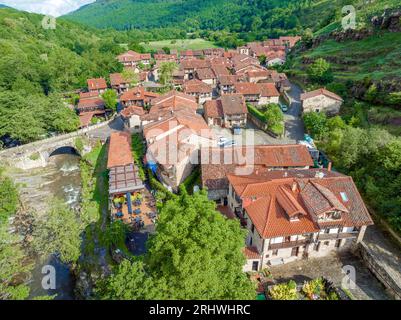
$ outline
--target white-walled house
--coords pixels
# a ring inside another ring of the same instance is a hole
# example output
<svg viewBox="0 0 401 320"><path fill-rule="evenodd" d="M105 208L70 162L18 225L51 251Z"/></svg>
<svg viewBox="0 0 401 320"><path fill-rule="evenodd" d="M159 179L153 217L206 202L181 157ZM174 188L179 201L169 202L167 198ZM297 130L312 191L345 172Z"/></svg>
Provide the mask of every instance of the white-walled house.
<svg viewBox="0 0 401 320"><path fill-rule="evenodd" d="M367 226L373 224L372 220L356 187L351 177L325 170L310 169L300 172L293 170L267 173L263 175L256 174L247 176L229 175L228 206L240 219L249 232L246 241L246 249L247 261L243 271L258 271L268 266L282 264L303 258L324 256L335 250L347 247L362 240Z"/></svg>

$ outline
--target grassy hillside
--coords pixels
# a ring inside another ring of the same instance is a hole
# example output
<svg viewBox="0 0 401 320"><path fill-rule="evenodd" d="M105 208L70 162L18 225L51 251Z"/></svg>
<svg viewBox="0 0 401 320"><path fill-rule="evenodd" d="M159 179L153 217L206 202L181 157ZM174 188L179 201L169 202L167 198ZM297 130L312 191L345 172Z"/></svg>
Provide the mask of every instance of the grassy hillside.
<svg viewBox="0 0 401 320"><path fill-rule="evenodd" d="M182 39L166 40L146 42L140 44L147 50L159 50L165 47L172 49L185 50L190 49L195 50L199 50L209 48L213 48L216 46L212 42L202 39L199 38L195 39Z"/></svg>
<svg viewBox="0 0 401 320"><path fill-rule="evenodd" d="M294 73L299 76L306 76L306 70L308 65L302 62L309 59L314 60L322 58L330 62L336 79L344 82L348 80L356 81L360 81L368 77L374 80L386 80L401 79L401 45L393 45L401 42L401 33L379 32L374 35L359 41L354 41L338 42L332 39L325 41L316 48L294 55L292 69Z"/></svg>

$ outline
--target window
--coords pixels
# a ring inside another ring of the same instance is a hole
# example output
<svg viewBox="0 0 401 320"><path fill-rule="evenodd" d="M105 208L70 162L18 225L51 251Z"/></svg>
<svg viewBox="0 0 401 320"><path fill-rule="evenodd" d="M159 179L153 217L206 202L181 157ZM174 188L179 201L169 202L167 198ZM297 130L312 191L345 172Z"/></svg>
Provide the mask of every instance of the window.
<svg viewBox="0 0 401 320"><path fill-rule="evenodd" d="M325 246L329 246L330 242L329 241L325 241L324 244Z"/></svg>
<svg viewBox="0 0 401 320"><path fill-rule="evenodd" d="M338 239L337 241L336 239L335 247L338 248L341 246L342 239Z"/></svg>
<svg viewBox="0 0 401 320"><path fill-rule="evenodd" d="M255 228L253 223L251 226L251 232L254 233L254 230Z"/></svg>
<svg viewBox="0 0 401 320"><path fill-rule="evenodd" d="M348 197L346 193L344 192L340 192L341 197L344 202L348 202Z"/></svg>
<svg viewBox="0 0 401 320"><path fill-rule="evenodd" d="M252 246L253 238L251 236L249 243L250 246Z"/></svg>
<svg viewBox="0 0 401 320"><path fill-rule="evenodd" d="M278 254L278 249L272 251L272 256L277 256Z"/></svg>
<svg viewBox="0 0 401 320"><path fill-rule="evenodd" d="M252 264L252 270L254 271L258 271L258 266L259 262L257 261L253 261Z"/></svg>

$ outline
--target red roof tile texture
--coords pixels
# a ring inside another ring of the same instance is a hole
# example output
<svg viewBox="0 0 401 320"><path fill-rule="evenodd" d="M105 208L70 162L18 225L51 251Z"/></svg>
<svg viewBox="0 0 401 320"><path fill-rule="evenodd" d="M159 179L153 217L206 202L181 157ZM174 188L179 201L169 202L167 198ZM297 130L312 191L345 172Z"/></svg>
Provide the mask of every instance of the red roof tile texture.
<svg viewBox="0 0 401 320"><path fill-rule="evenodd" d="M339 96L338 95L323 88L322 88L320 89L319 89L301 94L301 101L307 100L307 99L315 97L322 95L324 95L335 100L342 101L344 100Z"/></svg>
<svg viewBox="0 0 401 320"><path fill-rule="evenodd" d="M242 198L245 210L260 235L264 238L269 238L316 232L326 227L359 227L365 225L369 225L373 223L360 195L351 177L340 174L332 174L328 171L302 170L302 174L310 176L298 178L293 171L285 177L253 176L246 177L242 176L228 175L229 180L238 196ZM335 219L324 222L318 218L324 214L333 211L337 211L341 213L340 219ZM316 175L317 171L324 175ZM310 171L309 174L303 171Z"/></svg>
<svg viewBox="0 0 401 320"><path fill-rule="evenodd" d="M202 149L201 156L202 180L202 184L210 190L227 189L228 185L227 174L236 174L240 170L247 174L254 172L260 172L269 170L274 168L293 167L303 168L313 166L313 160L310 155L306 146L300 145L261 145L259 146L247 146L228 148L214 148L207 150Z"/></svg>
<svg viewBox="0 0 401 320"><path fill-rule="evenodd" d="M88 90L92 91L93 90L102 90L107 89L107 84L104 78L98 78L94 79L89 79L87 80Z"/></svg>
<svg viewBox="0 0 401 320"><path fill-rule="evenodd" d="M133 159L131 149L131 137L130 133L126 132L112 132L110 136L107 167L109 169L113 167L122 166L128 165L133 163Z"/></svg>

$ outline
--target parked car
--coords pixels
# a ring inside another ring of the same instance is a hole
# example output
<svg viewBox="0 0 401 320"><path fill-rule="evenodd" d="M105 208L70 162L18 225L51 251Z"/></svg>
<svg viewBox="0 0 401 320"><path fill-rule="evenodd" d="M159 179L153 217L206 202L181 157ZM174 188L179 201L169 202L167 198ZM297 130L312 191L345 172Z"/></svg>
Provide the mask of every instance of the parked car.
<svg viewBox="0 0 401 320"><path fill-rule="evenodd" d="M286 104L282 103L280 103L280 107L282 111L283 112L287 112L288 110L288 106Z"/></svg>
<svg viewBox="0 0 401 320"><path fill-rule="evenodd" d="M229 140L231 141L228 141L222 145L220 146L223 147L231 147L236 145L236 142L233 140Z"/></svg>
<svg viewBox="0 0 401 320"><path fill-rule="evenodd" d="M227 138L222 136L218 138L218 144L217 142L218 146L221 146L219 147L225 146L223 145L229 141L229 139Z"/></svg>

